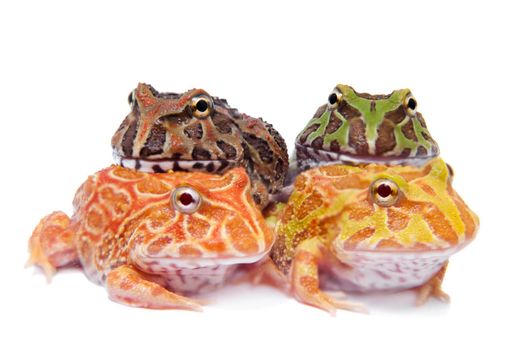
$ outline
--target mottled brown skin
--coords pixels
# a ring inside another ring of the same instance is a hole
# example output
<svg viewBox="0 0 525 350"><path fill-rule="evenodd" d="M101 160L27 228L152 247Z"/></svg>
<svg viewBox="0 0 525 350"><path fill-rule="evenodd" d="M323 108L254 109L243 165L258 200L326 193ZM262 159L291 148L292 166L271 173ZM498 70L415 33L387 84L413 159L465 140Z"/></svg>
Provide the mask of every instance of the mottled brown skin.
<svg viewBox="0 0 525 350"><path fill-rule="evenodd" d="M221 174L228 169L240 166L246 168L251 180L253 198L261 209L268 204L270 195L278 192L282 188L288 167L288 157L286 145L280 134L269 124L259 118L253 118L230 107L224 99L213 97L201 89L192 89L182 94L174 93L159 93L149 85L140 83L128 98L132 109L112 138L112 145L117 164L147 172L164 172L171 170L202 171ZM204 100L208 107L203 113L199 108L198 102Z"/></svg>

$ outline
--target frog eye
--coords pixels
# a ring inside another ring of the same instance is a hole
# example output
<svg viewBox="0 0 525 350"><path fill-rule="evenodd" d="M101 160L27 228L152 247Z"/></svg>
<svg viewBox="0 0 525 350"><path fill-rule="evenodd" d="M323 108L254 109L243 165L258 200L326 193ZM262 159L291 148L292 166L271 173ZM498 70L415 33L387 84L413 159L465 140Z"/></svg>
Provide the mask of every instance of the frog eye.
<svg viewBox="0 0 525 350"><path fill-rule="evenodd" d="M192 97L191 104L193 116L197 117L198 118L204 118L208 117L211 113L213 109L213 103L211 99L207 96L203 95Z"/></svg>
<svg viewBox="0 0 525 350"><path fill-rule="evenodd" d="M184 214L191 214L195 212L199 209L201 202L201 196L195 189L186 186L182 186L177 188L173 191L171 199L174 209Z"/></svg>
<svg viewBox="0 0 525 350"><path fill-rule="evenodd" d="M135 90L133 90L128 96L128 103L131 108L133 108L136 102L135 94Z"/></svg>
<svg viewBox="0 0 525 350"><path fill-rule="evenodd" d="M411 115L414 116L417 112L417 102L414 97L410 94L405 98L404 104L410 116Z"/></svg>
<svg viewBox="0 0 525 350"><path fill-rule="evenodd" d="M374 202L379 206L386 207L394 205L398 201L400 191L398 185L394 182L388 179L378 179L371 184L370 191L371 195Z"/></svg>
<svg viewBox="0 0 525 350"><path fill-rule="evenodd" d="M342 99L342 95L340 91L336 89L329 95L328 100L328 106L331 108L335 108L340 103Z"/></svg>

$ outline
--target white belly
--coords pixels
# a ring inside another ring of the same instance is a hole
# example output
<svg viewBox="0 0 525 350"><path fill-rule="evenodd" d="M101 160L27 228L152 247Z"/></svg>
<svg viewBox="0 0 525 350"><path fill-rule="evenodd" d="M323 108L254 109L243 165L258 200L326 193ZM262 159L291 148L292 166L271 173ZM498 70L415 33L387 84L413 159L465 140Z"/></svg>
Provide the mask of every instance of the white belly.
<svg viewBox="0 0 525 350"><path fill-rule="evenodd" d="M344 264L332 264L325 267L321 274L322 288L364 292L386 290L394 290L407 289L422 285L437 273L449 258L453 251L420 252L370 252L353 252L345 256Z"/></svg>

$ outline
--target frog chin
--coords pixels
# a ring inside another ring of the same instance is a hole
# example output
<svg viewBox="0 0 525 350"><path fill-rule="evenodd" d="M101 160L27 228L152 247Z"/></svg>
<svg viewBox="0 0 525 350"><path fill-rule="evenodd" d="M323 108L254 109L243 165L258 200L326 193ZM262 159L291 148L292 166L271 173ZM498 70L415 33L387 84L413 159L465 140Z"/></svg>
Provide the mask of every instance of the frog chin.
<svg viewBox="0 0 525 350"><path fill-rule="evenodd" d="M193 160L171 159L164 158L158 159L123 157L114 153L114 160L116 164L126 168L149 173L164 173L171 170L174 171L191 171L189 170L206 171L212 173L219 173L235 166L235 161L223 159L217 160Z"/></svg>

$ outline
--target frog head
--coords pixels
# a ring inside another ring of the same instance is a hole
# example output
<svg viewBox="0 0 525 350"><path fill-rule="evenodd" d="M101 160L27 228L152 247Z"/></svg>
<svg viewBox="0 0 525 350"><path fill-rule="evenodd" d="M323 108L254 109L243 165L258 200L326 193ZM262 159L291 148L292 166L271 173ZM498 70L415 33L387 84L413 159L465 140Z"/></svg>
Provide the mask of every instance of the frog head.
<svg viewBox="0 0 525 350"><path fill-rule="evenodd" d="M432 139L422 115L417 110L418 104L411 92L407 89L396 90L387 95L372 95L365 93L358 93L350 86L338 84L328 98L327 103L321 106L303 130L296 138L296 152L295 156L299 167L303 170L312 166L327 163L338 163L353 164L374 163L422 165L430 159L438 156L439 150L437 143Z"/></svg>
<svg viewBox="0 0 525 350"><path fill-rule="evenodd" d="M170 274L181 268L204 268L256 262L266 255L273 243L274 235L267 227L262 216L250 194L250 180L244 168L234 168L221 175L203 173L173 172L165 174L147 174L136 186L137 190L143 194L149 193L148 205L133 217L129 219L130 225L134 227L129 243L129 262L144 272L155 274Z"/></svg>
<svg viewBox="0 0 525 350"><path fill-rule="evenodd" d="M330 211L339 206L337 220L327 220L330 230L334 235L332 246L337 255L341 258L356 251L420 252L437 251L454 251L458 250L474 239L480 220L468 207L452 187L452 170L441 158L436 158L423 167L370 165L363 168L343 166L321 168L321 173L332 180L332 184L324 188L329 191L337 190L341 193L334 195Z"/></svg>
<svg viewBox="0 0 525 350"><path fill-rule="evenodd" d="M312 237L319 236L339 260L345 263L350 261L356 252L411 253L436 253L445 252L449 255L458 250L474 239L480 220L468 207L452 187L452 170L440 157L430 161L423 167L372 164L364 166L332 165L317 167L300 173L295 180L294 189L287 204L278 212L275 227L277 239L272 252L272 258L282 271L288 271L296 248L301 242Z"/></svg>
<svg viewBox="0 0 525 350"><path fill-rule="evenodd" d="M274 128L262 120L250 117L229 106L226 100L212 96L202 89L193 89L181 94L175 93L159 93L150 85L139 83L136 89L131 92L128 98L131 110L112 138L112 144L115 161L119 165L144 172L189 171L201 171L213 173L222 173L228 169L239 166L246 168L253 183L252 194L258 205L264 206L267 201L268 193L275 193L282 187L288 166L288 156L284 140Z"/></svg>

